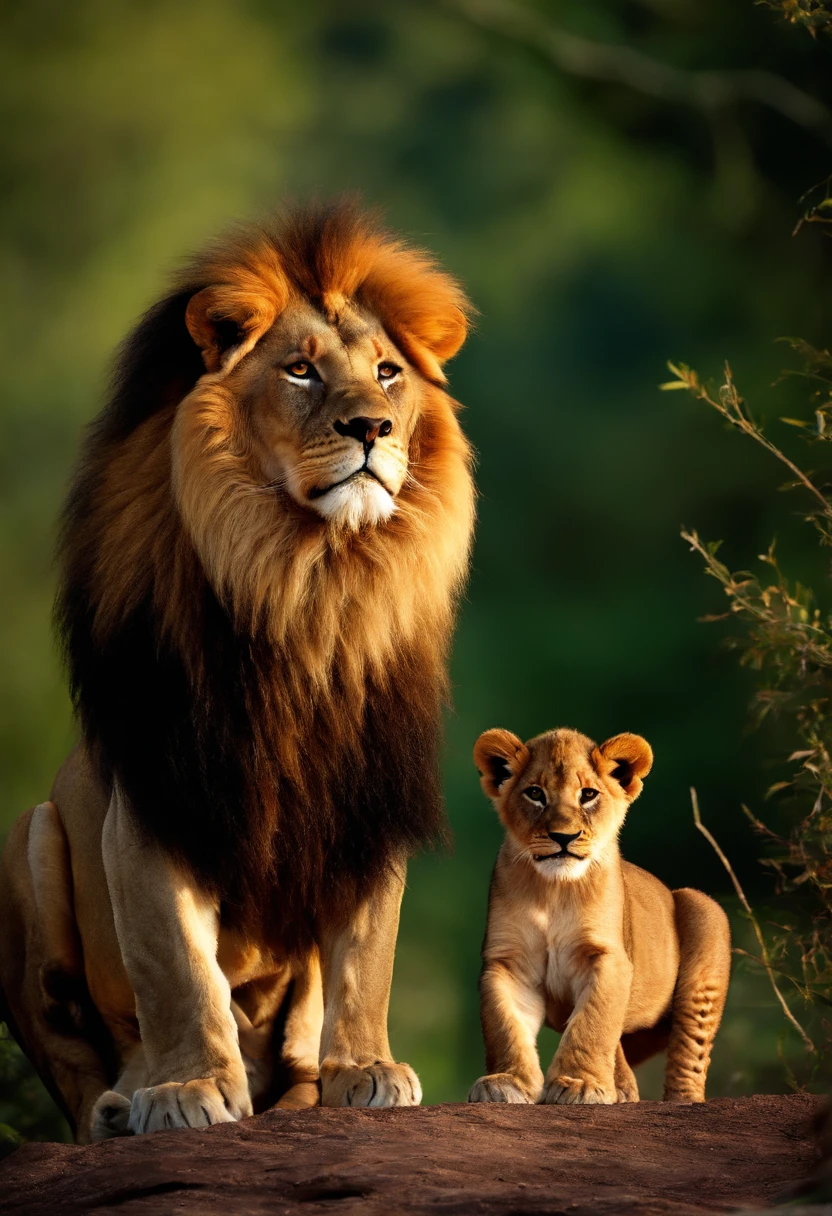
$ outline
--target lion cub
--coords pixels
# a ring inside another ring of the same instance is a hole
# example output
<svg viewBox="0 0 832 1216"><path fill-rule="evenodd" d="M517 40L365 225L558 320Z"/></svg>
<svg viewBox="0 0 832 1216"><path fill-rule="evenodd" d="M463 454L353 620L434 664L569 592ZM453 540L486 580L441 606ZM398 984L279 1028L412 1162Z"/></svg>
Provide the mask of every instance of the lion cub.
<svg viewBox="0 0 832 1216"><path fill-rule="evenodd" d="M507 829L491 884L480 987L482 1024L488 1072L473 1085L468 1101L523 1103L610 1103L639 1100L632 1067L667 1047L664 1098L676 1102L703 1102L710 1054L726 998L731 963L728 918L714 901L694 889L671 891L654 876L620 858L617 837L631 802L637 797L654 758L646 740L625 732L599 746L570 728L551 731L525 743L508 731L493 728L480 737L473 752L483 788ZM540 1067L535 1040L543 1021L563 1035L545 1079Z"/></svg>

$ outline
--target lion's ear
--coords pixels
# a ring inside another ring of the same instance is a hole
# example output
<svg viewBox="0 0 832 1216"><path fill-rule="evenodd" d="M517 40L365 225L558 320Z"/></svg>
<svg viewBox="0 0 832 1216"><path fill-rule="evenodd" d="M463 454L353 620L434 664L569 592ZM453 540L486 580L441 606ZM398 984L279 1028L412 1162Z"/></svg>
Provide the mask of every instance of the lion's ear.
<svg viewBox="0 0 832 1216"><path fill-rule="evenodd" d="M429 336L435 341L427 342L422 338L409 334L400 337L399 341L410 361L416 365L428 379L443 387L447 381L442 364L455 355L464 343L468 328L466 319L461 312L452 318L448 318L444 326Z"/></svg>
<svg viewBox="0 0 832 1216"><path fill-rule="evenodd" d="M518 775L529 761L529 751L520 739L509 731L502 729L490 729L483 733L476 742L474 749L474 762L480 774L482 788L488 797L493 798L498 796L507 782Z"/></svg>
<svg viewBox="0 0 832 1216"><path fill-rule="evenodd" d="M623 733L613 737L594 750L593 759L600 772L618 783L629 801L633 801L641 793L643 781L652 768L653 758L652 749L645 739L638 735L630 733Z"/></svg>
<svg viewBox="0 0 832 1216"><path fill-rule="evenodd" d="M376 248L371 268L360 289L361 300L381 318L390 335L406 356L429 380L443 386L447 380L441 366L457 353L465 341L473 308L461 286L453 277L439 270L433 258L417 250L408 250L395 242L385 248Z"/></svg>
<svg viewBox="0 0 832 1216"><path fill-rule="evenodd" d="M264 293L256 293L233 286L206 287L191 297L186 310L186 324L195 343L200 347L207 370L211 372L230 371L243 356L249 352L274 322L278 311L278 301Z"/></svg>

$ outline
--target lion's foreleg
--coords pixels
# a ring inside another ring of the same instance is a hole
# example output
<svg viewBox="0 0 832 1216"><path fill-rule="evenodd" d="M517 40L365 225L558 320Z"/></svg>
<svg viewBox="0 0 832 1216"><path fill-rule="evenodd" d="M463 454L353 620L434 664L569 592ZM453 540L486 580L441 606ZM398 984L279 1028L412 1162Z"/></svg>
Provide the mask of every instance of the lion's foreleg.
<svg viewBox="0 0 832 1216"><path fill-rule="evenodd" d="M128 1129L141 1133L167 1127L201 1126L234 1120L252 1113L248 1082L239 1047L237 1027L232 1014L229 984L216 960L219 925L218 908L166 854L141 836L124 801L115 792L104 825L102 842L104 862L120 948L136 999L136 1009L147 1066L147 1084L133 1093Z"/></svg>
<svg viewBox="0 0 832 1216"><path fill-rule="evenodd" d="M393 1062L388 1041L387 1016L405 868L403 863L392 870L346 924L324 932L321 943L324 1001L324 1020L321 1044L322 1104L332 1106L383 1107L417 1105L421 1099L421 1086L410 1066Z"/></svg>
<svg viewBox="0 0 832 1216"><path fill-rule="evenodd" d="M487 1074L479 1078L471 1088L468 1100L474 1102L534 1103L538 1101L543 1087L543 1074L540 1066L536 1043L538 1033L544 1017L544 999L541 987L520 977L502 960L486 960L480 980L480 1007L482 1028L485 1045Z"/></svg>
<svg viewBox="0 0 832 1216"><path fill-rule="evenodd" d="M575 1007L546 1076L542 1102L564 1104L579 1103L600 1104L615 1103L617 1099L615 1064L628 1004L632 977L632 964L623 952L613 948L593 947L583 950L582 982Z"/></svg>

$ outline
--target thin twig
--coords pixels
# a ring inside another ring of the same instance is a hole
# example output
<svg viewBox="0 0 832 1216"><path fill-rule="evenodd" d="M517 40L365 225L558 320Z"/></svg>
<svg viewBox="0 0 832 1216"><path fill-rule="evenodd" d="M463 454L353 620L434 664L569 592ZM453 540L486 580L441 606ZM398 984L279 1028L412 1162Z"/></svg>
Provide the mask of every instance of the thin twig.
<svg viewBox="0 0 832 1216"><path fill-rule="evenodd" d="M727 106L742 101L755 101L782 115L801 127L814 131L828 146L832 146L832 115L824 105L782 77L768 71L756 69L730 71L688 70L657 60L628 46L597 43L554 26L539 12L513 0L441 0L442 4L482 28L502 35L533 49L561 71L579 77L622 84L645 95L693 106L705 113L711 119Z"/></svg>
<svg viewBox="0 0 832 1216"><path fill-rule="evenodd" d="M787 1004L777 983L764 937L758 921L737 878L727 857L712 834L702 823L696 790L692 786L690 790L693 814L696 827L711 845L728 874L739 899L752 925L760 948L760 960L768 976L772 987L785 1015L801 1036L808 1052L816 1053L816 1047L795 1017Z"/></svg>
<svg viewBox="0 0 832 1216"><path fill-rule="evenodd" d="M695 397L704 401L717 411L730 423L752 438L785 465L795 477L820 503L826 516L832 516L832 507L819 489L804 472L781 451L743 409L744 403L736 389L730 366L726 361L724 368L725 383L721 386L718 401L712 397L695 372L683 365L667 364L678 380L660 387L667 389L677 385L686 387Z"/></svg>

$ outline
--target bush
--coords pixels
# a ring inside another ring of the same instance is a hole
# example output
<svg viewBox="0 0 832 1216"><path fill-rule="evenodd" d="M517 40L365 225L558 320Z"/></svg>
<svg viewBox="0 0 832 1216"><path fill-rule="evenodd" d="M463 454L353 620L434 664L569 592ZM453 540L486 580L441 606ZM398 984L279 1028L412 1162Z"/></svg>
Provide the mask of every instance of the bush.
<svg viewBox="0 0 832 1216"><path fill-rule="evenodd" d="M12 1039L5 1024L0 1023L0 1158L26 1140L46 1140L71 1141L68 1125L16 1043Z"/></svg>
<svg viewBox="0 0 832 1216"><path fill-rule="evenodd" d="M782 998L778 977L793 1000L802 1002L824 1043L821 1051L791 1013L790 1019L803 1036L812 1061L803 1080L811 1080L821 1058L832 1046L832 1026L824 1013L832 1003L832 614L812 588L788 577L772 544L759 558L763 571L732 571L717 557L721 542L703 542L696 531L681 533L704 560L707 573L718 581L728 601L727 611L703 619L742 622L745 632L728 640L742 661L760 674L751 709L755 726L772 717L780 721L792 743L782 778L771 785L766 797L777 797L784 826L776 830L743 807L765 848L762 862L774 875L778 911L759 936L759 962L767 969L789 1017L789 1004ZM662 386L665 390L686 389L717 411L732 427L764 447L790 473L785 489L798 489L805 499L801 516L822 547L832 549L832 490L824 472L807 473L769 438L739 394L727 364L722 385L714 393L687 365L670 365L675 378ZM781 418L781 422L800 429L808 443L817 448L832 440L832 355L791 339L805 364L800 372L810 387L811 418Z"/></svg>

